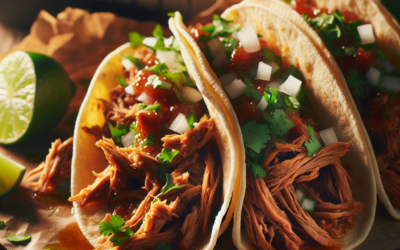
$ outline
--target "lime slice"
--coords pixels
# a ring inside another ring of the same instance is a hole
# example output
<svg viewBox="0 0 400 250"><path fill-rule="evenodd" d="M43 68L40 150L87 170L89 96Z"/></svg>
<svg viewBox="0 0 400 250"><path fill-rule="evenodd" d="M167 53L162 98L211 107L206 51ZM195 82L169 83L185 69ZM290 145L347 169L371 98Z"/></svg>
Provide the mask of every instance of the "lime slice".
<svg viewBox="0 0 400 250"><path fill-rule="evenodd" d="M41 54L30 52L16 51L4 58L0 63L0 143L5 144L10 144L27 140L40 135L43 132L51 130L63 117L68 109L69 103L73 94L73 88L67 74L60 64L51 58Z"/></svg>
<svg viewBox="0 0 400 250"><path fill-rule="evenodd" d="M1 168L0 175L0 197L8 193L17 186L19 185L24 174L26 169L21 165L1 154L0 155L0 170Z"/></svg>

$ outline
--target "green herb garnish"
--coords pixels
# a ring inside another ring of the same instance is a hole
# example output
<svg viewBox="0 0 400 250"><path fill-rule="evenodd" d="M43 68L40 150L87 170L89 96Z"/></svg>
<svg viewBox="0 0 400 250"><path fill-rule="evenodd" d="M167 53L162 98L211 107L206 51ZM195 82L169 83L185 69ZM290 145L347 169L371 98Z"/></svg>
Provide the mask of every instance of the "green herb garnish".
<svg viewBox="0 0 400 250"><path fill-rule="evenodd" d="M258 65L254 67L249 70L249 75L250 79L255 79L257 75L258 69Z"/></svg>
<svg viewBox="0 0 400 250"><path fill-rule="evenodd" d="M125 80L125 77L116 77L116 81L123 87L127 87L128 85Z"/></svg>
<svg viewBox="0 0 400 250"><path fill-rule="evenodd" d="M31 236L25 236L12 234L6 238L9 242L16 243L20 243L24 242L29 241L31 240Z"/></svg>
<svg viewBox="0 0 400 250"><path fill-rule="evenodd" d="M21 220L25 220L23 221L29 222L35 219L35 216L33 214L29 213L25 213L21 218L23 219Z"/></svg>
<svg viewBox="0 0 400 250"><path fill-rule="evenodd" d="M171 245L167 244L166 244L162 242L162 243L159 244L155 250L171 250Z"/></svg>
<svg viewBox="0 0 400 250"><path fill-rule="evenodd" d="M267 124L260 123L256 121L253 120L246 123L241 127L241 129L243 137L243 141L245 146L251 149L258 154L267 145L265 145L271 138L269 134L271 132Z"/></svg>
<svg viewBox="0 0 400 250"><path fill-rule="evenodd" d="M153 29L153 36L157 38L163 38L163 32L162 28L160 24L158 24L155 27L154 31Z"/></svg>
<svg viewBox="0 0 400 250"><path fill-rule="evenodd" d="M278 58L276 54L271 50L267 48L262 48L262 53L263 61L266 62L277 62L278 60Z"/></svg>
<svg viewBox="0 0 400 250"><path fill-rule="evenodd" d="M179 151L172 151L172 149L167 148L163 148L161 152L156 156L156 159L162 164L166 164L164 165L170 164L175 156L179 154Z"/></svg>
<svg viewBox="0 0 400 250"><path fill-rule="evenodd" d="M224 38L222 42L222 45L225 51L229 57L233 52L235 48L239 45L239 40L234 38Z"/></svg>
<svg viewBox="0 0 400 250"><path fill-rule="evenodd" d="M253 175L257 178L265 178L266 176L266 172L259 163L255 160L250 159L246 159L246 165L251 171Z"/></svg>
<svg viewBox="0 0 400 250"><path fill-rule="evenodd" d="M255 101L255 102L259 103L261 100L263 96L262 94L261 94L256 90L249 86L246 86L245 93L246 96L252 97Z"/></svg>
<svg viewBox="0 0 400 250"><path fill-rule="evenodd" d="M149 105L141 103L140 105L139 103L139 110L153 111L157 113L161 113L162 112L161 105L162 104L157 104Z"/></svg>
<svg viewBox="0 0 400 250"><path fill-rule="evenodd" d="M115 247L121 244L125 241L131 237L129 236L133 235L133 232L128 228L123 228L125 224L125 220L118 215L111 215L107 223L103 220L100 224L100 228L99 233L107 237L111 234L115 234L110 238L111 243L112 241Z"/></svg>
<svg viewBox="0 0 400 250"><path fill-rule="evenodd" d="M294 127L294 123L288 118L286 113L281 109L276 109L271 115L267 114L264 115L264 118L268 123L271 133L272 133L280 137L284 136L288 133L290 129Z"/></svg>
<svg viewBox="0 0 400 250"><path fill-rule="evenodd" d="M146 138L142 143L142 147L149 145L147 146L153 146L154 142L154 133L152 132L148 134Z"/></svg>
<svg viewBox="0 0 400 250"><path fill-rule="evenodd" d="M130 43L133 48L136 48L141 44L145 37L140 34L136 32L130 32L129 35L129 39Z"/></svg>
<svg viewBox="0 0 400 250"><path fill-rule="evenodd" d="M6 226L4 221L0 221L0 229L2 229Z"/></svg>
<svg viewBox="0 0 400 250"><path fill-rule="evenodd" d="M136 58L131 55L127 55L123 57L125 58L123 59L127 59L131 61L139 70L143 69L146 65L143 62Z"/></svg>
<svg viewBox="0 0 400 250"><path fill-rule="evenodd" d="M154 204L158 199L159 201L158 197L163 195L173 190L179 189L185 186L185 184L183 185L178 186L174 186L173 179L171 175L167 174L166 175L166 179L167 181L164 187L163 188L162 192L156 196L155 197L153 201Z"/></svg>
<svg viewBox="0 0 400 250"><path fill-rule="evenodd" d="M194 122L196 122L196 116L194 110L192 110L189 114L187 120L188 125L190 128L194 128L193 127Z"/></svg>
<svg viewBox="0 0 400 250"><path fill-rule="evenodd" d="M214 15L212 26L208 26L203 28L202 31L206 32L211 33L210 37L215 37L219 36L222 37L226 37L230 35L234 32L239 30L241 26L239 25L241 24L231 25L228 24L232 22L224 19L217 15Z"/></svg>
<svg viewBox="0 0 400 250"><path fill-rule="evenodd" d="M309 151L307 155L307 156L311 157L311 156L315 155L322 146L321 145L316 137L315 133L311 126L306 126L306 128L310 135L310 140L306 142L305 141L305 145L308 151Z"/></svg>

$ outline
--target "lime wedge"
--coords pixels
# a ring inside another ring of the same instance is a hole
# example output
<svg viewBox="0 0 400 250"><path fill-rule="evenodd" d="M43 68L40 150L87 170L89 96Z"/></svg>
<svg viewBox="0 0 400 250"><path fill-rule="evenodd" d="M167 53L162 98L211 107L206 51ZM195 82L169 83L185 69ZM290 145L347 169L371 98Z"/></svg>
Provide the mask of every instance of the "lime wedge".
<svg viewBox="0 0 400 250"><path fill-rule="evenodd" d="M30 52L16 51L4 58L0 63L0 143L5 144L10 144L23 141L38 136L42 133L51 130L62 119L68 108L73 92L73 88L67 74L60 64L51 58L41 54Z"/></svg>
<svg viewBox="0 0 400 250"><path fill-rule="evenodd" d="M0 197L8 193L17 186L18 186L25 172L25 167L19 164L5 156L1 154L0 155L0 170L1 168L0 175Z"/></svg>

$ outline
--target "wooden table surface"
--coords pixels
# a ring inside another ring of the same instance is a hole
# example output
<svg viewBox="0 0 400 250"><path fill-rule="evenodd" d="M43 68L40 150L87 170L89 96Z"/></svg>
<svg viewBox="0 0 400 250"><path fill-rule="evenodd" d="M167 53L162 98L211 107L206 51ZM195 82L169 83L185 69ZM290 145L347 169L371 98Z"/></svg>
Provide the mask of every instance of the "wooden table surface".
<svg viewBox="0 0 400 250"><path fill-rule="evenodd" d="M382 250L396 250L400 249L400 221L395 220L387 213L385 208L379 200L377 206L377 211L374 224L368 237L364 243L356 249L373 250L377 249ZM7 27L0 23L0 54L7 51L15 44L21 41L25 35L24 32ZM40 158L40 161L44 160L45 156L50 146L50 142L54 140L56 135L50 135L44 141L39 144L35 151L42 155L36 155L36 157ZM0 147L0 151L10 151L18 154L21 151L27 150L26 146L18 147L17 145L10 148ZM223 235L221 241L227 241ZM230 245L230 242L225 242Z"/></svg>

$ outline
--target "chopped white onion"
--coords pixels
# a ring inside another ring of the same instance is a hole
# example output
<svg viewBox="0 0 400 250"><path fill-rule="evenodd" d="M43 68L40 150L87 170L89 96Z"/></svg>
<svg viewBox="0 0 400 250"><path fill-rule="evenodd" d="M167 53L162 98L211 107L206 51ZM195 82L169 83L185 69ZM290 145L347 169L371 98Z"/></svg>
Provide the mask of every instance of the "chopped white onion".
<svg viewBox="0 0 400 250"><path fill-rule="evenodd" d="M337 143L338 141L338 139L335 133L333 127L326 129L319 132L321 138L326 146L332 144Z"/></svg>
<svg viewBox="0 0 400 250"><path fill-rule="evenodd" d="M296 197L299 203L301 204L301 203L303 199L304 197L305 199L305 195L304 193L301 189L297 189L296 192Z"/></svg>
<svg viewBox="0 0 400 250"><path fill-rule="evenodd" d="M275 82L271 82L266 85L267 87L272 88L276 90L278 90L280 88L281 84L278 84L280 83L273 81Z"/></svg>
<svg viewBox="0 0 400 250"><path fill-rule="evenodd" d="M261 48L261 46L259 42L258 37L255 31L252 26L248 25L247 25L238 32L238 37L245 51L249 53L253 53L259 51Z"/></svg>
<svg viewBox="0 0 400 250"><path fill-rule="evenodd" d="M389 60L385 60L385 61L381 63L381 66L389 73L391 73L393 71L393 67L390 62Z"/></svg>
<svg viewBox="0 0 400 250"><path fill-rule="evenodd" d="M210 40L209 39L208 43L211 53L214 58L221 52L219 51L224 51L224 49L221 44L220 40L218 38L214 38Z"/></svg>
<svg viewBox="0 0 400 250"><path fill-rule="evenodd" d="M279 71L280 66L276 63L272 61L272 62L265 63L272 67L272 70L271 71L273 75L278 69Z"/></svg>
<svg viewBox="0 0 400 250"><path fill-rule="evenodd" d="M130 95L135 95L134 90L132 85L130 85L125 88L125 92Z"/></svg>
<svg viewBox="0 0 400 250"><path fill-rule="evenodd" d="M169 38L164 38L164 43L165 47L169 47L168 48L172 45L174 40L174 36L170 36Z"/></svg>
<svg viewBox="0 0 400 250"><path fill-rule="evenodd" d="M181 67L183 63L183 59L181 55L177 52L172 50L168 51L164 51L158 50L156 52L156 58L159 59L160 63L165 63L167 66L169 70L181 70Z"/></svg>
<svg viewBox="0 0 400 250"><path fill-rule="evenodd" d="M146 104L154 104L155 101L154 98L146 94L146 92L144 92L138 97L138 101L139 101Z"/></svg>
<svg viewBox="0 0 400 250"><path fill-rule="evenodd" d="M237 78L235 73L234 72L230 72L230 73L224 75L219 78L219 80L221 84L222 87L225 87L231 83Z"/></svg>
<svg viewBox="0 0 400 250"><path fill-rule="evenodd" d="M231 35L232 38L239 39L238 34L237 30L236 32L235 30Z"/></svg>
<svg viewBox="0 0 400 250"><path fill-rule="evenodd" d="M230 97L231 99L235 99L237 97L241 95L245 92L246 86L243 82L243 81L239 79L235 79L234 81L227 86L226 85L225 90Z"/></svg>
<svg viewBox="0 0 400 250"><path fill-rule="evenodd" d="M226 61L227 61L227 56L224 50L221 50L217 55L214 59L211 64L216 67L222 67L224 66Z"/></svg>
<svg viewBox="0 0 400 250"><path fill-rule="evenodd" d="M263 97L262 98L260 102L257 106L256 108L258 109L256 110L263 111L267 108L268 104L267 100Z"/></svg>
<svg viewBox="0 0 400 250"><path fill-rule="evenodd" d="M261 62L263 61L259 62L257 72L256 79L259 79L269 81L271 77L272 69L273 68L269 65L264 63L265 62Z"/></svg>
<svg viewBox="0 0 400 250"><path fill-rule="evenodd" d="M158 38L152 37L147 37L142 41L142 45L143 44L150 47L154 47L156 44L158 40Z"/></svg>
<svg viewBox="0 0 400 250"><path fill-rule="evenodd" d="M131 144L133 144L135 140L135 136L136 136L133 130L129 132L125 135L121 137L121 142L124 147L129 147L133 145Z"/></svg>
<svg viewBox="0 0 400 250"><path fill-rule="evenodd" d="M203 97L200 92L196 89L191 87L185 86L183 86L181 95L188 100L194 103L196 103L203 99Z"/></svg>
<svg viewBox="0 0 400 250"><path fill-rule="evenodd" d="M373 85L377 85L379 83L380 75L380 71L374 67L370 67L366 74L366 79Z"/></svg>
<svg viewBox="0 0 400 250"><path fill-rule="evenodd" d="M303 200L301 205L302 209L308 212L312 212L314 211L315 203L316 205L316 200L306 197Z"/></svg>
<svg viewBox="0 0 400 250"><path fill-rule="evenodd" d="M286 81L279 87L279 91L283 92L291 96L297 97L297 96L301 89L301 86L302 82L298 79L290 75Z"/></svg>
<svg viewBox="0 0 400 250"><path fill-rule="evenodd" d="M127 70L133 67L135 65L128 59L123 59L121 62L122 66Z"/></svg>
<svg viewBox="0 0 400 250"><path fill-rule="evenodd" d="M373 32L373 28L371 24L364 24L366 25L361 25L357 27L359 35L361 39L361 43L364 44L369 44L375 42L375 37Z"/></svg>
<svg viewBox="0 0 400 250"><path fill-rule="evenodd" d="M382 77L382 85L386 88L391 91L398 92L400 92L400 78L396 77L395 77L385 76L387 77Z"/></svg>
<svg viewBox="0 0 400 250"><path fill-rule="evenodd" d="M170 126L169 129L174 131L180 134L182 134L189 130L190 128L187 122L187 120L184 114L180 113L179 113L177 117L174 120Z"/></svg>

